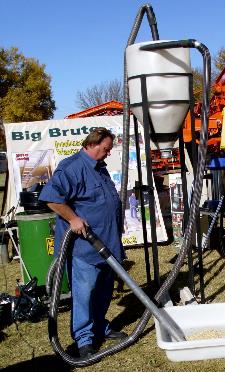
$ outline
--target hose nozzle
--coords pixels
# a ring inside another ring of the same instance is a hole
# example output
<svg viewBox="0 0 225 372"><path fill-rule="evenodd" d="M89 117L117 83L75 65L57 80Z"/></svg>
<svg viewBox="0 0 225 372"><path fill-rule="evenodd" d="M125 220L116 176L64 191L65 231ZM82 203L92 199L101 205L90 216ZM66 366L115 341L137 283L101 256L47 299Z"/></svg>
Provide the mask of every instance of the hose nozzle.
<svg viewBox="0 0 225 372"><path fill-rule="evenodd" d="M109 258L111 255L110 251L108 249L105 245L99 238L92 230L90 226L87 226L86 231L86 239L98 252L101 256L105 259Z"/></svg>

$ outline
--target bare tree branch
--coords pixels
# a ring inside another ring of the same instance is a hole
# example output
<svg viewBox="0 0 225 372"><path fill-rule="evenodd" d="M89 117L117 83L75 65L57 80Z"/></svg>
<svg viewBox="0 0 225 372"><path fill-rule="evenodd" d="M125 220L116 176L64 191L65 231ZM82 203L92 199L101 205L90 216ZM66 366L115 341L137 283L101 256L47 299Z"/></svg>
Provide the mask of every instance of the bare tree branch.
<svg viewBox="0 0 225 372"><path fill-rule="evenodd" d="M78 105L80 109L86 109L90 107L96 106L108 101L115 100L121 102L123 101L123 88L122 84L119 80L115 79L114 80L106 82L100 83L99 85L95 85L91 87L86 89L86 91L78 91L76 95L76 102Z"/></svg>

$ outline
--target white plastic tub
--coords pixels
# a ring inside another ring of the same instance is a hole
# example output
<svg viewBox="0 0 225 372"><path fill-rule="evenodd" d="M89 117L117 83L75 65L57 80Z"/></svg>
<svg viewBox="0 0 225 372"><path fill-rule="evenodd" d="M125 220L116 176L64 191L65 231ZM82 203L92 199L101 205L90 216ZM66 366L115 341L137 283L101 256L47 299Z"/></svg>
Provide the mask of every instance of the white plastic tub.
<svg viewBox="0 0 225 372"><path fill-rule="evenodd" d="M165 350L169 360L174 361L187 361L222 358L225 358L225 337L221 338L214 338L185 341L178 342L173 340L166 330L159 323L155 318L155 323L157 339L157 343L160 348ZM211 330L225 332L225 303L218 303L214 304L192 305L167 307L163 309L169 314L182 330L187 337L198 332L202 332L207 330Z"/></svg>

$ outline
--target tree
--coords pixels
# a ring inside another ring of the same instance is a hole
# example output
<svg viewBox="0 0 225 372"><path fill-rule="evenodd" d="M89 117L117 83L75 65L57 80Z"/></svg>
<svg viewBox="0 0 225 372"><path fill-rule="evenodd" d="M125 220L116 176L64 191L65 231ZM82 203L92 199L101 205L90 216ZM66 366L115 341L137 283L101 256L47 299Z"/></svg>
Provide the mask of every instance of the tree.
<svg viewBox="0 0 225 372"><path fill-rule="evenodd" d="M114 80L102 83L86 89L86 91L78 91L76 95L77 99L76 101L80 109L86 109L90 107L95 106L108 101L112 100L116 100L123 103L123 87L121 81L114 79ZM200 103L202 99L203 73L201 68L192 68L193 76L193 86L195 101ZM218 52L216 56L212 58L212 85L216 78L225 66L225 49L221 48ZM210 93L213 94L213 91Z"/></svg>
<svg viewBox="0 0 225 372"><path fill-rule="evenodd" d="M225 65L225 49L221 48L218 52L216 56L212 58L212 66L211 79L211 83L212 87L214 82L222 70L224 69ZM203 77L203 73L201 68L196 68L192 70L193 74L194 98L195 97L195 102L201 102L202 98ZM212 96L214 93L212 88L211 94Z"/></svg>
<svg viewBox="0 0 225 372"><path fill-rule="evenodd" d="M55 102L52 98L52 96L50 84L51 80L50 76L45 73L45 65L41 65L38 61L32 58L26 58L23 54L19 53L17 48L11 48L8 50L0 47L0 122L14 122L31 121L51 119L54 113L55 108Z"/></svg>
<svg viewBox="0 0 225 372"><path fill-rule="evenodd" d="M193 89L194 93L195 101L198 102L202 100L202 94L203 78L203 74L201 69L199 68L194 68L196 69L192 69L193 77Z"/></svg>
<svg viewBox="0 0 225 372"><path fill-rule="evenodd" d="M114 80L107 82L100 83L99 85L94 85L93 87L87 88L85 92L79 91L77 93L77 103L80 109L86 109L93 106L99 105L103 103L108 101L115 100L121 102L123 101L123 88L122 84L119 80L115 79Z"/></svg>
<svg viewBox="0 0 225 372"><path fill-rule="evenodd" d="M218 72L222 71L225 66L225 49L223 48L221 48L218 53L213 59L213 61L214 65Z"/></svg>

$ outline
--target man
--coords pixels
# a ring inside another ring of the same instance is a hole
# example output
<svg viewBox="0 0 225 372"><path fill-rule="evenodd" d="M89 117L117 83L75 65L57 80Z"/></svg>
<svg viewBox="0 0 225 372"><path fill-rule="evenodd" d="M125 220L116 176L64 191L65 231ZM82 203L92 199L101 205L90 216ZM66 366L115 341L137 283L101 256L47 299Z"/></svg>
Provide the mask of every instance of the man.
<svg viewBox="0 0 225 372"><path fill-rule="evenodd" d="M131 218L137 218L137 209L136 209L138 204L138 200L136 199L135 194L133 191L129 198L130 212Z"/></svg>
<svg viewBox="0 0 225 372"><path fill-rule="evenodd" d="M108 338L112 339L125 337L124 332L116 332L111 329L110 324L105 318L106 313L111 302L114 285L114 272L89 243L85 240L86 226L90 226L117 259L120 263L124 258L124 253L121 241L122 230L121 217L121 202L114 185L109 176L104 159L109 156L113 146L114 135L105 128L95 128L83 142L83 147L80 152L60 162L51 179L43 189L39 199L47 202L48 206L56 213L55 250L58 250L62 238L69 225L76 234L71 258L68 263L71 268L69 275L72 297L72 311L71 334L77 345L81 357L85 357L94 353L93 340L101 341Z"/></svg>

